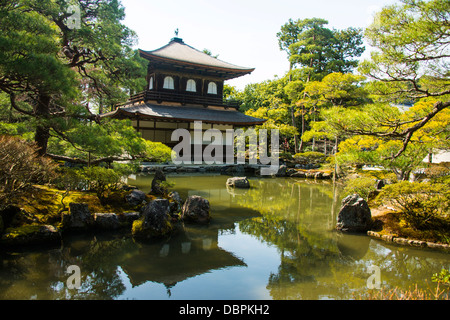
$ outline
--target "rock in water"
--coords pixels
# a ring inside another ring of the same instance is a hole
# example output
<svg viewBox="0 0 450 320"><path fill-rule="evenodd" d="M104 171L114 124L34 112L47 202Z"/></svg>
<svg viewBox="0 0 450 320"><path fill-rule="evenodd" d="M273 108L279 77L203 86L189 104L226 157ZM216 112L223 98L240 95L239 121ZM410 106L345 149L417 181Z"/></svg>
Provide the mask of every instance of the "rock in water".
<svg viewBox="0 0 450 320"><path fill-rule="evenodd" d="M211 218L210 213L210 206L209 201L199 196L195 195L189 197L185 202L182 208L182 213L181 218L185 221L190 222L194 222L205 223L209 222Z"/></svg>
<svg viewBox="0 0 450 320"><path fill-rule="evenodd" d="M152 193L156 195L163 195L165 191L164 187L160 185L162 184L160 183L166 181L166 177L161 169L157 168L159 169L156 169L154 177L152 181L151 190Z"/></svg>
<svg viewBox="0 0 450 320"><path fill-rule="evenodd" d="M166 199L157 199L148 203L143 209L141 213L141 218L133 222L132 233L135 237L144 239L148 239L156 237L162 237L168 235L172 231L173 227L170 222L169 205L169 201Z"/></svg>
<svg viewBox="0 0 450 320"><path fill-rule="evenodd" d="M367 232L371 228L372 222L371 212L369 207L366 201L361 197L357 194L353 194L346 197L342 200L342 206L339 213L337 222L336 229L340 231L353 232Z"/></svg>
<svg viewBox="0 0 450 320"><path fill-rule="evenodd" d="M249 188L250 186L248 179L245 177L235 177L227 179L226 185L231 186L237 188Z"/></svg>

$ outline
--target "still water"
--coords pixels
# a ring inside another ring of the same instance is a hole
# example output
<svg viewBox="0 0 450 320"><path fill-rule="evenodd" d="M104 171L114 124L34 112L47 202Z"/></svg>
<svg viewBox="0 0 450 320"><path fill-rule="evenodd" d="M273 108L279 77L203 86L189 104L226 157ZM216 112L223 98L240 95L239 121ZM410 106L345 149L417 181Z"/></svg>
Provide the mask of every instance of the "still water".
<svg viewBox="0 0 450 320"><path fill-rule="evenodd" d="M366 292L371 266L375 266L379 271L382 289L398 288L407 289L415 285L425 288L432 286L431 275L450 266L450 253L391 245L360 235L343 235L334 231L341 198L339 189L327 182L318 182L295 179L250 177L251 190L227 190L225 183L228 175L184 175L174 174L167 177L183 198L196 194L210 200L212 219L208 226L186 225L170 238L146 243L135 242L128 234L113 235L107 233L66 237L62 246L12 252L0 252L0 299L237 299L357 299ZM81 278L79 289L69 289L71 274L65 273L70 265L79 267ZM138 176L128 182L148 192L152 176Z"/></svg>

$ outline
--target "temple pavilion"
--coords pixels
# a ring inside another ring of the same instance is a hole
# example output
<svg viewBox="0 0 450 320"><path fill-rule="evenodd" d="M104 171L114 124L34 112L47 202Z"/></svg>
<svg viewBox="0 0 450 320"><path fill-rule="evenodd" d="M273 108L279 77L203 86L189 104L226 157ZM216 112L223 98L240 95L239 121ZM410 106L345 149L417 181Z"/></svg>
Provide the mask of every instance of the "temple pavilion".
<svg viewBox="0 0 450 320"><path fill-rule="evenodd" d="M148 60L147 85L144 91L132 96L124 105L119 106L113 111L103 114L102 117L126 118L131 119L135 129L141 133L144 138L156 142L161 142L172 148L179 141L170 141L173 130L180 128L186 129L193 133L194 121L202 121L202 130L213 129L225 130L262 124L265 120L248 116L238 111L238 104L234 101L224 101L223 96L224 81L246 75L252 72L254 68L241 67L222 61L192 47L184 43L181 38L175 37L166 45L153 51L139 50L140 56ZM224 143L231 144L230 140Z"/></svg>

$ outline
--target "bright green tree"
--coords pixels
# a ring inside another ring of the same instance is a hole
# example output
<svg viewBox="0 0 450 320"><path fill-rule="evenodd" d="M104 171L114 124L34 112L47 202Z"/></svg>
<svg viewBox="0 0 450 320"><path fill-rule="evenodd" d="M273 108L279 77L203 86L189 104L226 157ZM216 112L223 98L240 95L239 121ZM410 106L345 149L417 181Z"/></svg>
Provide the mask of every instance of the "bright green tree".
<svg viewBox="0 0 450 320"><path fill-rule="evenodd" d="M408 128L411 121L428 113L434 108L435 100L421 101L404 112L397 107L384 104L369 104L362 107L354 108L335 107L321 111L328 127L339 135L346 136L346 140L340 143L338 156L341 162L356 165L370 164L375 165L380 165L395 172L399 180L407 180L412 170L423 165L422 161L428 153L432 152L434 148L449 149L450 145L448 135L450 128L450 112L448 108L442 111L425 124L420 129L416 130L402 153L397 155L398 151L403 145L403 138L401 133ZM393 136L391 131L395 126L398 136ZM349 132L356 133L349 137Z"/></svg>
<svg viewBox="0 0 450 320"><path fill-rule="evenodd" d="M378 50L371 52L371 59L361 63L359 67L360 72L374 80L370 85L371 90L375 97L382 101L389 102L416 102L420 99L429 98L435 98L434 105L425 113L402 121L396 120L384 119L384 130L380 130L381 122L374 126L370 124L364 129L360 126L354 130L350 127L348 132L402 140L402 144L393 156L396 157L405 151L415 132L421 129L438 114L450 106L450 82L449 78L450 38L450 2L445 0L402 0L400 4L385 7L376 15L373 24L366 30L365 35L371 45Z"/></svg>
<svg viewBox="0 0 450 320"><path fill-rule="evenodd" d="M306 84L304 91L304 98L298 101L302 104L312 113L310 125L310 129L302 135L302 141L312 141L312 149L315 150L315 142L322 139L324 143L324 153L327 153L328 140L334 142L334 150L337 151L337 147L339 140L345 137L341 135L339 138L339 131L329 125L324 120L321 111L334 107L353 107L361 105L369 101L367 92L364 87L363 83L365 77L356 75L349 73L345 74L339 73L331 73L323 78L321 81L313 81Z"/></svg>
<svg viewBox="0 0 450 320"><path fill-rule="evenodd" d="M326 27L329 21L318 18L312 18L310 19L299 19L295 21L291 19L281 27L281 31L277 33L278 41L280 49L286 51L290 63L289 78L291 82L286 87L286 93L291 100L291 105L289 106L291 118L291 125L297 128L297 122L296 118L300 115L300 136L303 136L306 126L308 108L301 102L305 97L305 93L303 89L306 83L316 80L319 81L329 73L338 72L347 73L357 66L357 62L356 58L360 56L364 50L362 39L362 30L353 28L349 28L345 30L331 30ZM294 138L295 152L302 149L304 139L300 139L300 144L298 147L298 138L296 134ZM297 79L293 79L294 73Z"/></svg>

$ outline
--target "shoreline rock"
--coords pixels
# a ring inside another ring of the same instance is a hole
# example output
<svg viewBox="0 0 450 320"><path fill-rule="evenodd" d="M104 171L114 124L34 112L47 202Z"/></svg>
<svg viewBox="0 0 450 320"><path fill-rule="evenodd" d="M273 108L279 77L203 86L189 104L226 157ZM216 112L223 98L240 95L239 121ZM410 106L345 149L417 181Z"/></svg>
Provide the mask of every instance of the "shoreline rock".
<svg viewBox="0 0 450 320"><path fill-rule="evenodd" d="M234 177L232 178L228 178L226 184L228 186L238 188L250 188L250 184L247 178L248 177Z"/></svg>
<svg viewBox="0 0 450 320"><path fill-rule="evenodd" d="M196 195L188 197L182 208L181 217L182 220L188 222L207 223L211 220L210 211L210 206L209 201L199 196Z"/></svg>
<svg viewBox="0 0 450 320"><path fill-rule="evenodd" d="M132 233L133 237L140 239L147 239L163 237L169 234L173 229L171 222L170 212L169 207L169 201L166 199L155 199L147 204L143 208L141 213L141 217L133 222L132 229Z"/></svg>
<svg viewBox="0 0 450 320"><path fill-rule="evenodd" d="M25 225L25 226L13 228L8 228L5 233L1 236L0 241L2 245L9 246L41 245L48 244L55 244L62 241L62 236L60 230L55 227L51 225Z"/></svg>
<svg viewBox="0 0 450 320"><path fill-rule="evenodd" d="M189 165L176 165L171 164L163 165L153 165L149 164L140 166L140 172L145 173L155 173L159 171L167 173L175 173L179 174L188 173L219 173L225 175L253 174L257 176L266 177L273 177L271 175L263 176L260 173L262 167L268 167L268 165L252 164L246 164L202 165L189 166ZM295 165L294 168L286 166L285 164L281 164L277 173L273 175L277 177L290 177L297 178L320 179L332 179L334 173L330 170L321 170L318 165L314 166L313 165L307 166Z"/></svg>
<svg viewBox="0 0 450 320"><path fill-rule="evenodd" d="M337 230L347 232L367 232L372 226L373 221L372 220L370 208L365 200L357 194L353 194L346 197L342 200L342 205L340 210L338 216L336 227Z"/></svg>
<svg viewBox="0 0 450 320"><path fill-rule="evenodd" d="M137 189L133 189L129 194L125 196L125 199L128 204L132 206L137 206L141 204L145 199L146 198L146 194L142 191Z"/></svg>
<svg viewBox="0 0 450 320"><path fill-rule="evenodd" d="M64 215L63 214L62 223L65 230L86 230L94 226L94 218L90 211L87 203L80 203L70 202L69 205L69 213Z"/></svg>
<svg viewBox="0 0 450 320"><path fill-rule="evenodd" d="M407 245L415 247L420 247L425 248L445 250L450 250L450 245L448 244L436 243L428 241L409 239L400 237L390 234L382 234L378 232L369 230L367 233L368 236L387 242L395 243L401 245Z"/></svg>
<svg viewBox="0 0 450 320"><path fill-rule="evenodd" d="M121 224L118 217L115 213L94 213L94 215L95 227L96 227L103 230L116 230L120 228Z"/></svg>

